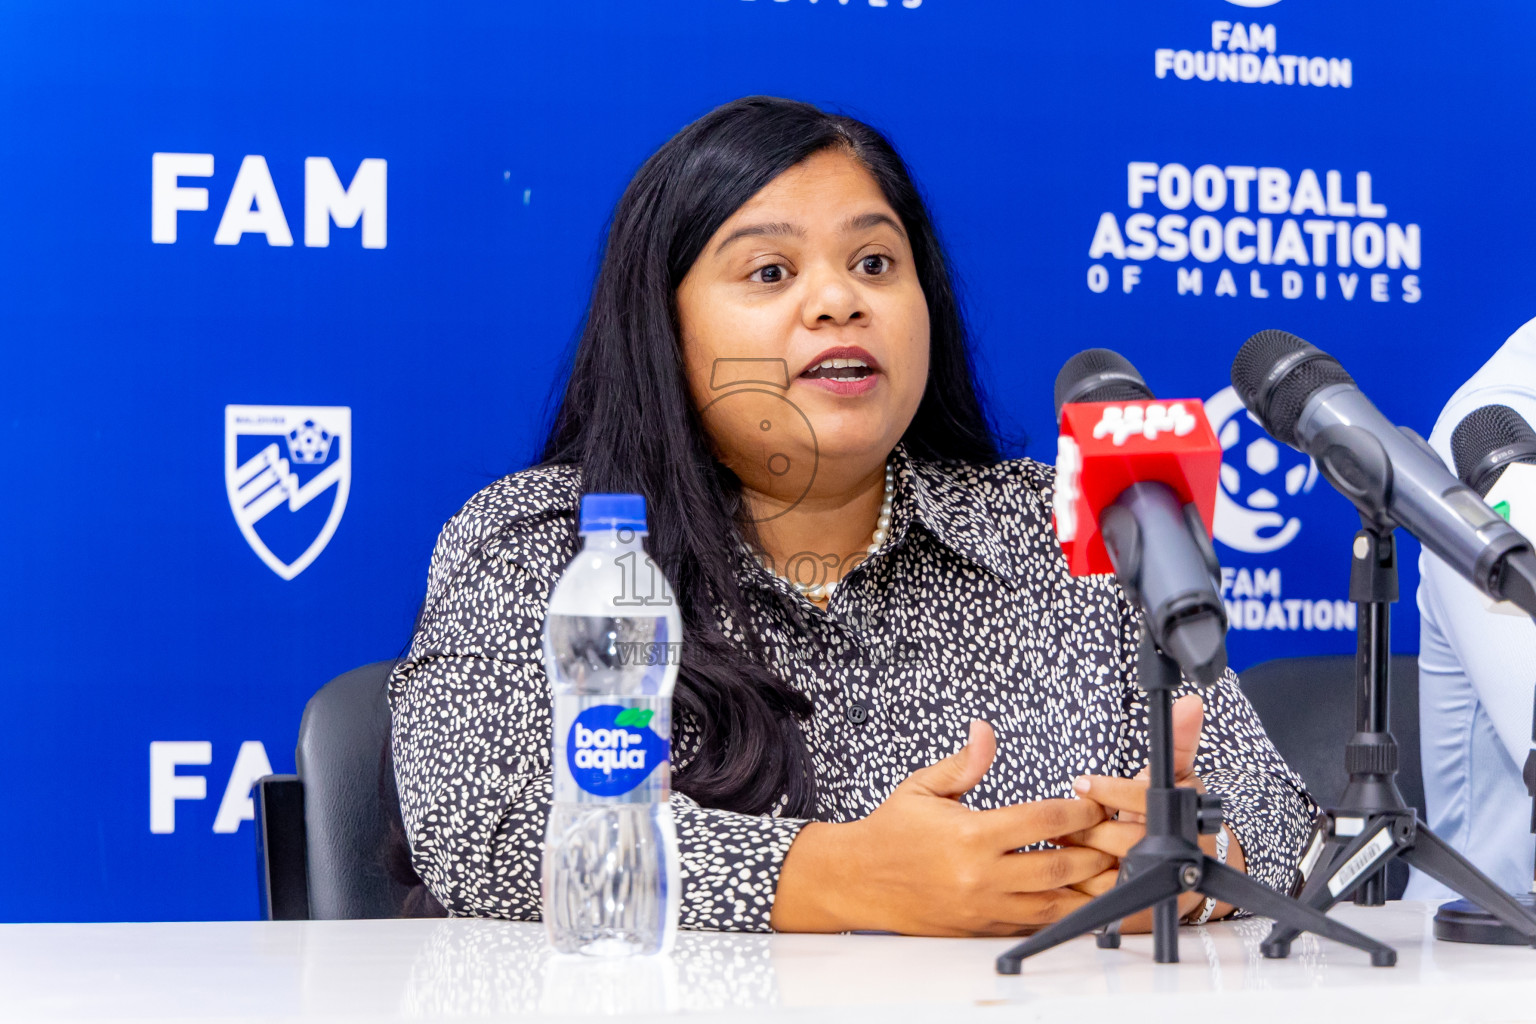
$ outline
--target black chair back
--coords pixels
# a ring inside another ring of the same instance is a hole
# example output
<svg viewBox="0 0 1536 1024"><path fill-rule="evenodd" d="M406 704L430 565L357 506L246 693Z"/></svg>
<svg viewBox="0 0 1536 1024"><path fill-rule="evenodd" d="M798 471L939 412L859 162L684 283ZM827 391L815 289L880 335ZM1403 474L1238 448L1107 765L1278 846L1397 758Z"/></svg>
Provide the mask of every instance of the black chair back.
<svg viewBox="0 0 1536 1024"><path fill-rule="evenodd" d="M1356 695L1354 655L1283 658L1258 664L1241 673L1242 687L1279 752L1302 777L1314 797L1322 807L1335 806L1348 780L1344 759L1345 744L1354 732ZM1417 658L1413 655L1392 656L1389 726L1399 745L1399 771L1396 782L1405 800L1424 816L1425 807L1420 759ZM1388 896L1399 899L1407 882L1407 866L1395 860L1388 870Z"/></svg>
<svg viewBox="0 0 1536 1024"><path fill-rule="evenodd" d="M332 680L309 700L301 720L296 758L303 789L309 917L313 919L401 918L413 889L420 884L410 872L392 766L390 760L390 718L385 685L395 662L383 661L357 668Z"/></svg>

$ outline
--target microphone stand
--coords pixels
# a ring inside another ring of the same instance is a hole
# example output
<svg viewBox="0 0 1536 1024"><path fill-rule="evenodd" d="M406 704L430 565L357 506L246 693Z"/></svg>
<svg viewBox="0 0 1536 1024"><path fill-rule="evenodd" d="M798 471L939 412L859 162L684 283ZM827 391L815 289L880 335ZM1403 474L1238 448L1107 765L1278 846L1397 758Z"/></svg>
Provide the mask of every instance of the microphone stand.
<svg viewBox="0 0 1536 1024"><path fill-rule="evenodd" d="M1389 710L1390 663L1390 606L1399 596L1394 523L1362 513L1363 528L1354 538L1349 598L1358 605L1356 674L1357 682L1356 732L1346 746L1345 758L1349 781L1337 807L1321 812L1301 872L1305 879L1297 899L1322 913L1347 898L1362 906L1380 906L1386 902L1386 865L1398 857L1487 910L1518 936L1518 944L1536 944L1536 917L1430 830L1405 801L1394 780L1398 769L1398 745L1390 731ZM1300 929L1279 919L1260 947L1266 958L1284 958ZM1527 760L1527 778L1536 768L1536 761Z"/></svg>
<svg viewBox="0 0 1536 1024"><path fill-rule="evenodd" d="M1299 931L1307 930L1368 952L1374 966L1393 966L1397 957L1394 949L1325 916L1322 912L1283 895L1205 853L1198 844L1198 834L1215 834L1223 826L1219 798L1174 785L1171 695L1181 685L1180 667L1157 646L1149 623L1143 626L1139 658L1139 685L1148 692L1150 750L1145 835L1123 858L1115 887L1001 955L995 964L999 974L1019 974L1024 959L1100 927L1097 942L1102 949L1120 947L1119 920L1149 907L1153 908L1154 959L1159 963L1178 963L1178 896L1191 890L1269 917Z"/></svg>

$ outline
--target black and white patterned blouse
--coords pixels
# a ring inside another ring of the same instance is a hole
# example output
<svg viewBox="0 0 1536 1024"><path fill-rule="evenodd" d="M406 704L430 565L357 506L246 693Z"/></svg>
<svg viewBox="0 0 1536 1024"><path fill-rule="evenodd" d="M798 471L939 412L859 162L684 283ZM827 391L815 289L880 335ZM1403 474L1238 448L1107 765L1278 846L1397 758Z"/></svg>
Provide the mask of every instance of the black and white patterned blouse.
<svg viewBox="0 0 1536 1024"><path fill-rule="evenodd" d="M739 571L755 616L750 623L720 623L729 637L756 630L776 670L815 704L804 727L818 782L816 820L849 821L870 814L907 775L958 750L974 717L991 722L998 736L998 759L964 802L976 809L1071 795L1079 773L1132 776L1146 764L1145 707L1136 680L1139 618L1112 577L1071 577L1050 527L1051 469L1028 459L959 468L918 462L899 449L892 527L883 549L846 575L823 612L742 551ZM481 491L444 527L432 558L426 604L409 652L389 680L396 776L414 866L451 914L536 919L539 913L539 868L551 782L551 694L541 659L541 630L551 589L578 546L579 469L556 465L509 475ZM1246 854L1250 874L1275 889L1288 888L1314 809L1299 777L1283 763L1231 673L1203 696L1208 710L1195 771L1225 802L1226 818ZM781 862L804 821L710 809L676 793L672 799L681 853L683 928L767 930ZM680 722L677 764L688 758L686 728Z"/></svg>

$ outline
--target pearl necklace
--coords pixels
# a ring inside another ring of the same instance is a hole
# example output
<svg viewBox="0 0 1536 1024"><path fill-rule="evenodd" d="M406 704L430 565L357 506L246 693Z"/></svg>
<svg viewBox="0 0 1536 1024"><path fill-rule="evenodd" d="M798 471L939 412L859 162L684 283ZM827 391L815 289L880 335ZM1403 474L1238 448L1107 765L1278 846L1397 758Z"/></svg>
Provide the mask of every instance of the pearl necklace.
<svg viewBox="0 0 1536 1024"><path fill-rule="evenodd" d="M866 550L866 555L873 556L887 539L891 520L895 487L895 469L893 463L888 462L885 469L884 494L872 540ZM763 568L787 583L798 593L814 602L830 598L839 582L833 580L808 585L781 575L774 571L766 556L759 554L758 559Z"/></svg>

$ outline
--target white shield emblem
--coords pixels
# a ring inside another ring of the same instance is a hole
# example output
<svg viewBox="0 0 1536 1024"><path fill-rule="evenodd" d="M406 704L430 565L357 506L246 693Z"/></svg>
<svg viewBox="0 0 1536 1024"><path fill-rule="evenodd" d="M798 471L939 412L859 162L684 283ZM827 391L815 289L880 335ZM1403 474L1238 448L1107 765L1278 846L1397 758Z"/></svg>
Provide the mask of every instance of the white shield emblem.
<svg viewBox="0 0 1536 1024"><path fill-rule="evenodd" d="M330 541L344 512L350 487L351 452L350 407L230 406L226 406L225 475L228 499L237 524L251 548L278 576L290 581L310 565Z"/></svg>

